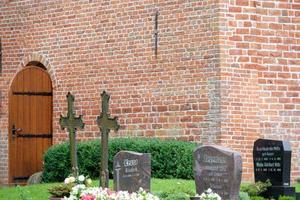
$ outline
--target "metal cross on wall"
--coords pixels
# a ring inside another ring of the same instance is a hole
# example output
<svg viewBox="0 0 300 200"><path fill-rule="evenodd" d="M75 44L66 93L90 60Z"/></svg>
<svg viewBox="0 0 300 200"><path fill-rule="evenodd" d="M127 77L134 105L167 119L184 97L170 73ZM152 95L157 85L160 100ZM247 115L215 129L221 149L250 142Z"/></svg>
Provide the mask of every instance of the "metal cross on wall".
<svg viewBox="0 0 300 200"><path fill-rule="evenodd" d="M2 42L0 37L0 75L2 72Z"/></svg>
<svg viewBox="0 0 300 200"><path fill-rule="evenodd" d="M76 134L77 127L78 128L82 129L84 128L84 124L82 120L82 115L78 116L80 117L75 117L74 108L74 96L69 92L67 95L68 106L68 110L67 117L60 116L60 120L59 122L62 129L68 128L67 129L68 133L69 131L70 149L71 160L72 170L73 176L76 177L78 176L78 172L77 153Z"/></svg>
<svg viewBox="0 0 300 200"><path fill-rule="evenodd" d="M157 59L158 51L158 19L159 13L160 12L156 11L155 16L154 31L154 50L155 56Z"/></svg>
<svg viewBox="0 0 300 200"><path fill-rule="evenodd" d="M100 129L101 133L101 156L100 177L100 186L103 188L108 188L109 184L109 180L108 161L108 135L110 131L111 130L118 131L119 127L120 127L117 121L117 117L111 118L110 119L109 108L109 101L110 97L105 91L101 94L102 100L102 110L101 114L97 118L97 124Z"/></svg>

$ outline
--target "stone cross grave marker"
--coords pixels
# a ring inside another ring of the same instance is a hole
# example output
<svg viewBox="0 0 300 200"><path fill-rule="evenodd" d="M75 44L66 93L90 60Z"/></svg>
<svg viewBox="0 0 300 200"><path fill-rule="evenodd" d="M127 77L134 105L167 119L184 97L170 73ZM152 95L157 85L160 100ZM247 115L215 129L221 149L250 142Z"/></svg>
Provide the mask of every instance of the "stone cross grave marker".
<svg viewBox="0 0 300 200"><path fill-rule="evenodd" d="M109 101L110 97L105 91L101 94L102 100L102 110L101 114L97 118L97 124L100 129L101 133L101 156L100 177L100 186L104 188L108 188L109 184L109 180L108 161L108 135L110 131L111 130L118 131L119 127L117 120L117 117L111 118L110 119L109 108Z"/></svg>
<svg viewBox="0 0 300 200"><path fill-rule="evenodd" d="M129 151L120 151L115 155L113 163L114 177L114 191L121 191L119 190L125 191L134 192L138 191L140 187L146 191L150 191L151 167L151 157L150 153L140 153Z"/></svg>
<svg viewBox="0 0 300 200"><path fill-rule="evenodd" d="M78 170L77 155L76 132L77 128L83 129L84 128L84 124L82 120L82 115L78 116L80 117L75 117L74 108L74 96L69 92L67 95L68 106L68 110L67 117L60 116L60 120L59 122L62 129L68 128L67 129L68 133L69 131L70 149L71 158L72 172L74 177L78 177Z"/></svg>
<svg viewBox="0 0 300 200"><path fill-rule="evenodd" d="M273 197L277 200L280 195L295 196L295 188L290 186L290 181L291 159L291 147L288 141L282 141L262 139L259 139L254 142L253 152L254 170L255 182L261 181L264 182L269 179L272 185L263 195L266 197Z"/></svg>
<svg viewBox="0 0 300 200"><path fill-rule="evenodd" d="M239 200L239 192L241 180L242 168L242 159L239 153L226 148L214 145L204 145L206 146L201 146L195 149L194 154L194 173L196 186L196 190L197 194L201 194L209 188L214 192L220 195L222 199L227 200Z"/></svg>

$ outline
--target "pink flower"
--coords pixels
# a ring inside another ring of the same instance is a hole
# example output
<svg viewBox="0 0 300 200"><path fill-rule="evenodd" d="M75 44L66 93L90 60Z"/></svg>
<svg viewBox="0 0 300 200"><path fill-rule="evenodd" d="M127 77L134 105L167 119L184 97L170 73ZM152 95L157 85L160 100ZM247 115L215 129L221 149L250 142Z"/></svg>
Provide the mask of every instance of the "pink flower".
<svg viewBox="0 0 300 200"><path fill-rule="evenodd" d="M95 200L95 196L93 195L83 195L81 198L81 200Z"/></svg>

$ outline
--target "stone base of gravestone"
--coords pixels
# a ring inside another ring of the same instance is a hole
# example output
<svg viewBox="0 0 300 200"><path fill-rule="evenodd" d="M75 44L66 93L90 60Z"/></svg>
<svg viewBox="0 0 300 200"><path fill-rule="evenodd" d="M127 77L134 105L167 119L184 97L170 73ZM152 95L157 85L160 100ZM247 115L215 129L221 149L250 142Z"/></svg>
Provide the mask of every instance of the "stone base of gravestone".
<svg viewBox="0 0 300 200"><path fill-rule="evenodd" d="M295 188L296 187L284 186L272 186L267 189L267 191L262 195L267 198L270 197L272 197L276 199L277 200L278 200L280 196L285 196L296 197Z"/></svg>

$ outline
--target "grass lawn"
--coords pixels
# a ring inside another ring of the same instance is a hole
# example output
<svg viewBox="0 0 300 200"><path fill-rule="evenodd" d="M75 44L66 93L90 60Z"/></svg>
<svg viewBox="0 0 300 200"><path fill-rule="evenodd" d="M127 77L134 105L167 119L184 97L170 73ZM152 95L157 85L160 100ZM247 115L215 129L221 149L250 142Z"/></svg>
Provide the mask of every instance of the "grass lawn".
<svg viewBox="0 0 300 200"><path fill-rule="evenodd" d="M52 183L50 184L42 184L29 186L4 188L0 189L0 200L21 200L20 196L22 192L26 197L31 197L31 199L29 200L46 200L48 199L50 195L48 192L48 188L58 183ZM174 192L179 190L188 192L189 190L195 191L195 185L193 180L189 180L169 179L151 179L151 190L153 193L163 191L174 191ZM98 180L94 181L93 182L94 187L95 186L99 185ZM110 185L112 189L112 181L110 181Z"/></svg>
<svg viewBox="0 0 300 200"><path fill-rule="evenodd" d="M52 183L50 184L44 184L28 186L23 187L19 187L1 188L0 191L0 200L19 200L20 199L20 195L21 193L25 194L26 197L30 197L30 200L47 200L50 195L47 189L56 184L58 183ZM167 179L154 179L154 177L151 181L151 189L152 193L154 193L162 191L167 191L173 192L175 193L180 191L183 192L189 193L195 191L195 185L194 180ZM300 183L299 183L297 184L296 185L296 191L300 192ZM98 180L94 180L92 185L97 186L98 184ZM112 181L110 181L110 186L112 186Z"/></svg>
<svg viewBox="0 0 300 200"><path fill-rule="evenodd" d="M296 191L299 192L300 192L300 183L298 183L294 186L296 187Z"/></svg>

